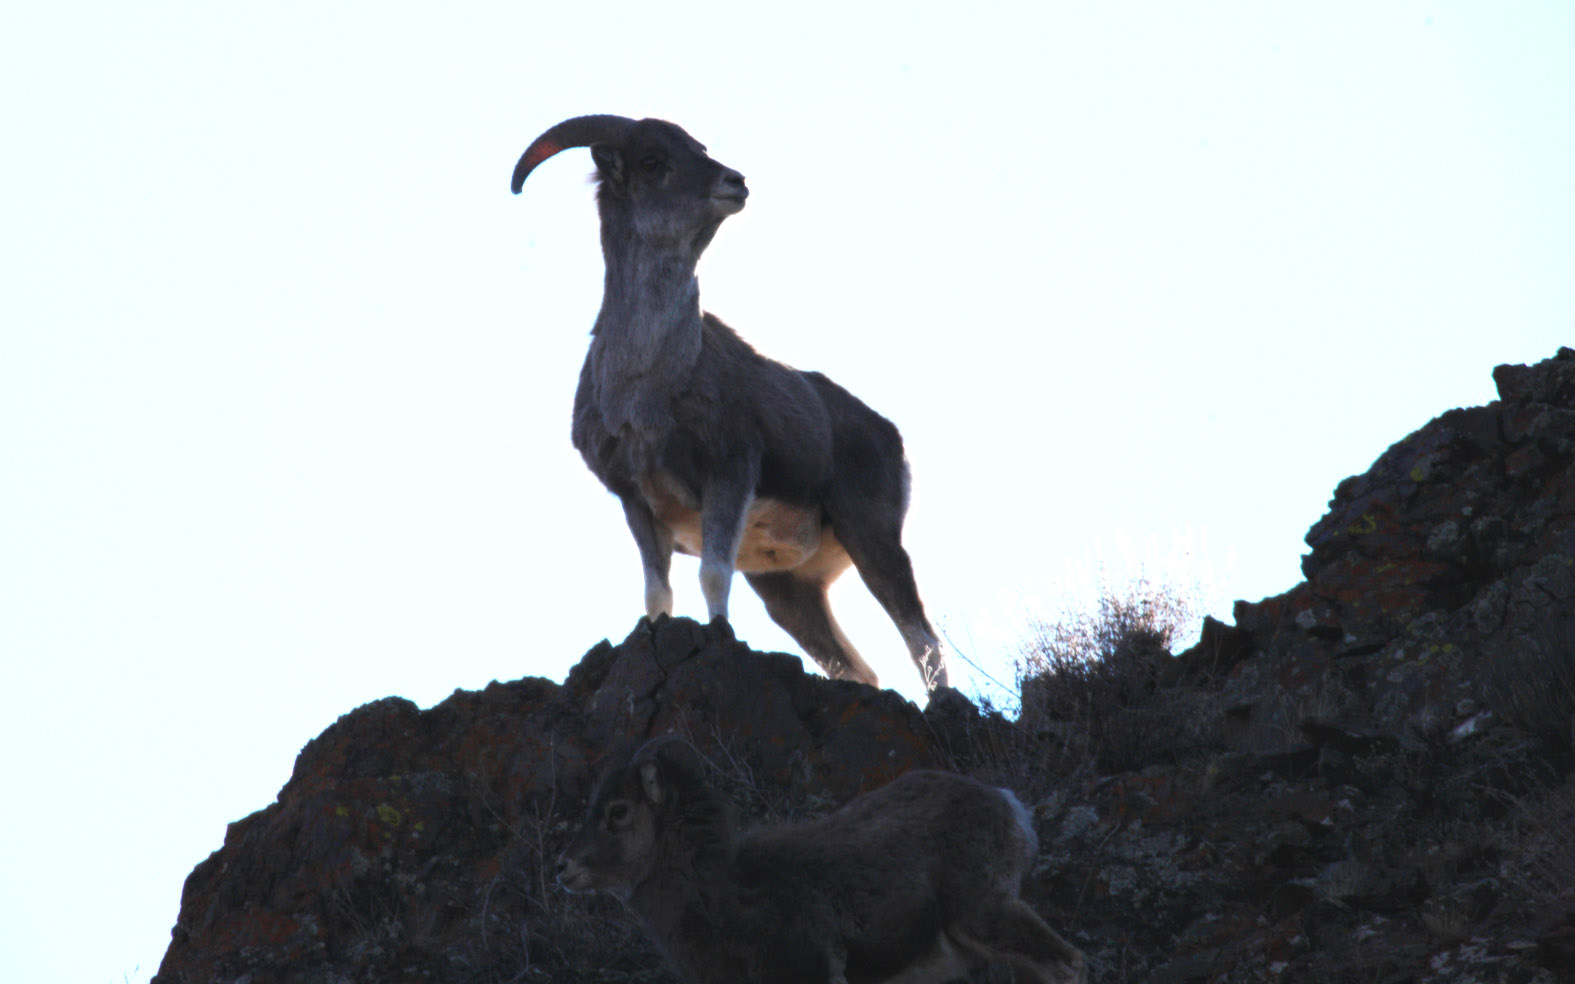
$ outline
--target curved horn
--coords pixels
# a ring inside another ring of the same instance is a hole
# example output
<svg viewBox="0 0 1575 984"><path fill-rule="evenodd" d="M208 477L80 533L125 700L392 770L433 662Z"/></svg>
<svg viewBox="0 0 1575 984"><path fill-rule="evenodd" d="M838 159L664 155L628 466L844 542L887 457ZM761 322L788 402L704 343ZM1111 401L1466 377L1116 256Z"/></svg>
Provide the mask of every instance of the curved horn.
<svg viewBox="0 0 1575 984"><path fill-rule="evenodd" d="M533 141L521 157L514 170L511 185L512 192L519 195L524 181L530 172L543 161L565 149L588 146L592 144L614 142L620 139L635 120L617 115L588 115L569 119L554 126Z"/></svg>

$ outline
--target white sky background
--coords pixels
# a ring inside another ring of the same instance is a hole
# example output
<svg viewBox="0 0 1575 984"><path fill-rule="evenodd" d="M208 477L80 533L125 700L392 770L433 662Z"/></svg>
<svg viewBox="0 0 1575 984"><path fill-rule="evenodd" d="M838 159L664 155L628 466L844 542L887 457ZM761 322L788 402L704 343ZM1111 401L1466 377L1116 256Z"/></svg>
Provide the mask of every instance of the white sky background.
<svg viewBox="0 0 1575 984"><path fill-rule="evenodd" d="M749 207L724 225L700 271L704 302L769 355L827 373L902 426L916 483L906 537L932 618L984 668L1006 678L1025 603L1055 606L1083 591L1100 563L1199 580L1216 608L1286 590L1334 485L1439 411L1490 401L1495 363L1539 361L1575 338L1575 12L1568 4L1145 4L792 5L790 13L643 4L56 4L8 9L0 38L0 643L6 704L0 719L0 945L7 981L137 982L157 970L187 872L221 843L225 824L271 803L302 745L353 706L394 693L429 707L454 690L532 674L558 679L599 638L625 636L642 610L639 563L619 512L568 444L569 407L602 276L586 151L569 151L537 170L520 199L506 192L516 156L547 125L591 111L678 121L750 181ZM834 600L845 627L889 683L918 690L897 635L851 575ZM733 594L734 625L751 644L794 651L741 581ZM680 613L704 613L692 559L674 566Z"/></svg>

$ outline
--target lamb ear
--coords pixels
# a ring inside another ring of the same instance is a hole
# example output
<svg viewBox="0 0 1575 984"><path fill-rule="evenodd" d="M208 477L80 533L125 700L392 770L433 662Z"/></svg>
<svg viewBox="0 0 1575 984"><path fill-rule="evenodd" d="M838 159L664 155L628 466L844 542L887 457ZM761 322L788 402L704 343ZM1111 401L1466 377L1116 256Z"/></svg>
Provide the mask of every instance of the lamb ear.
<svg viewBox="0 0 1575 984"><path fill-rule="evenodd" d="M660 805L664 801L665 789L662 779L660 765L655 761L646 761L640 765L640 775L642 787L646 796L652 803Z"/></svg>

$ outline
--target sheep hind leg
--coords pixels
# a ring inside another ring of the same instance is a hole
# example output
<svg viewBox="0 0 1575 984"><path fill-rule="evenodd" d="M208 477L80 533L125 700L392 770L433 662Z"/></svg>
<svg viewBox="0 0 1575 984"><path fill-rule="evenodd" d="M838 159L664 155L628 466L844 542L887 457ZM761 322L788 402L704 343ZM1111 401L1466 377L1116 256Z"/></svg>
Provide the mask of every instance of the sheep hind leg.
<svg viewBox="0 0 1575 984"><path fill-rule="evenodd" d="M896 625L928 691L949 685L949 676L940 642L924 611L918 592L910 558L900 542L900 532L882 533L865 533L843 527L838 527L838 535L865 584Z"/></svg>
<svg viewBox="0 0 1575 984"><path fill-rule="evenodd" d="M960 925L947 931L956 943L1012 970L1012 980L1040 984L1083 984L1086 980L1086 962L1082 953L1053 930L1022 900L1014 898L980 904L964 914Z"/></svg>
<svg viewBox="0 0 1575 984"><path fill-rule="evenodd" d="M878 687L878 677L846 637L830 611L827 595L827 583L799 576L790 572L746 573L746 580L764 603L771 618L792 637L821 667L832 679L850 679Z"/></svg>

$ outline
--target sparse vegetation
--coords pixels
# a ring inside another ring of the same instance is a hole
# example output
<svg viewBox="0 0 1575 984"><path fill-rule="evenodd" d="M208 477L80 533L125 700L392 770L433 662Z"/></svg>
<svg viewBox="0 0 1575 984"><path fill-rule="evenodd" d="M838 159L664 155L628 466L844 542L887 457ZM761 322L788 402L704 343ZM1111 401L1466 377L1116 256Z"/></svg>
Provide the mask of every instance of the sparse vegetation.
<svg viewBox="0 0 1575 984"><path fill-rule="evenodd" d="M1507 723L1542 742L1550 755L1566 770L1575 765L1575 653L1559 644L1559 634L1545 623L1533 637L1524 639L1503 658L1488 664L1486 693L1489 706Z"/></svg>
<svg viewBox="0 0 1575 984"><path fill-rule="evenodd" d="M1519 817L1522 836L1516 861L1521 873L1523 896L1551 919L1555 917L1575 918L1575 842L1570 838L1575 829L1575 776L1554 789L1521 801Z"/></svg>
<svg viewBox="0 0 1575 984"><path fill-rule="evenodd" d="M1057 617L1030 620L1030 637L1023 647L1017 666L1019 681L1050 673L1070 673L1092 679L1113 679L1121 674L1105 671L1100 667L1121 667L1134 654L1162 651L1168 654L1182 628L1197 618L1197 590L1156 582L1142 574L1124 586L1115 586L1102 576L1099 595L1091 608L1071 608Z"/></svg>
<svg viewBox="0 0 1575 984"><path fill-rule="evenodd" d="M1021 697L1020 726L1042 740L1050 771L1063 775L1087 772L1110 774L1156 761L1173 761L1176 755L1208 743L1209 698L1194 686L1180 686L1171 655L1181 629L1196 619L1197 593L1141 577L1122 587L1105 584L1093 607L1071 610L1056 618L1035 619L1014 668Z"/></svg>

